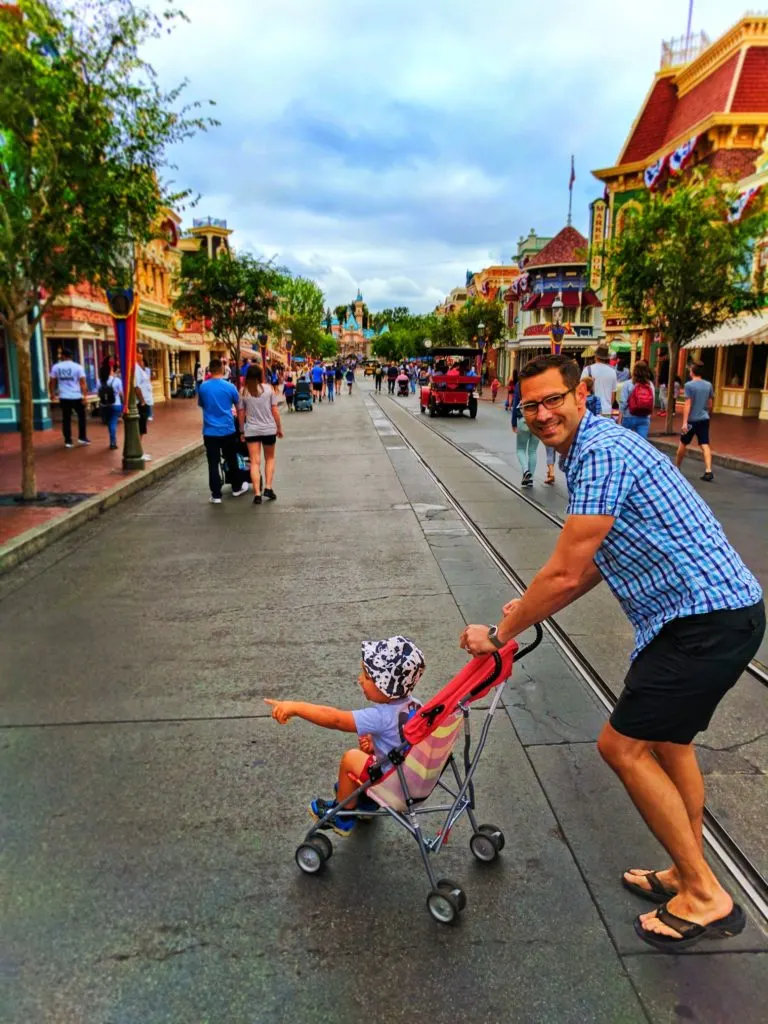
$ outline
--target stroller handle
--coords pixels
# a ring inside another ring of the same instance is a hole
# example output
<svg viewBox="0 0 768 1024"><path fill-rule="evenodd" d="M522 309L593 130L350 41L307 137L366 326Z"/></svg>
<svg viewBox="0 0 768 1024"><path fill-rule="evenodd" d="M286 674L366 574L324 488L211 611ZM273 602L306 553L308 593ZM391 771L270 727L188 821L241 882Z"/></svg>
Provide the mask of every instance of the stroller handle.
<svg viewBox="0 0 768 1024"><path fill-rule="evenodd" d="M535 634L535 639L531 643L520 649L518 651L515 657L515 662L519 661L538 647L543 639L543 629L540 623L534 624Z"/></svg>

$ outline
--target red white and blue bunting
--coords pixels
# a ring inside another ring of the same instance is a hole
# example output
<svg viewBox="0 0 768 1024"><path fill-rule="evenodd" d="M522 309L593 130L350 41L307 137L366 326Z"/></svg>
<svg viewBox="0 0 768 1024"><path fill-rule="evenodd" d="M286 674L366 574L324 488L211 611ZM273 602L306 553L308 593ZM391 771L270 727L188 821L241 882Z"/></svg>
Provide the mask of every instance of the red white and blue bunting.
<svg viewBox="0 0 768 1024"><path fill-rule="evenodd" d="M649 190L654 190L657 186L667 161L667 156L661 158L653 164L648 166L644 172L644 184Z"/></svg>
<svg viewBox="0 0 768 1024"><path fill-rule="evenodd" d="M507 294L515 299L517 299L528 291L528 275L526 271L518 277L510 284Z"/></svg>
<svg viewBox="0 0 768 1024"><path fill-rule="evenodd" d="M698 135L695 135L673 152L669 158L669 168L670 174L676 176L680 174L691 160L698 140Z"/></svg>
<svg viewBox="0 0 768 1024"><path fill-rule="evenodd" d="M761 184L749 188L741 192L738 197L731 206L728 215L728 219L729 223L736 223L741 219L746 211L762 188Z"/></svg>

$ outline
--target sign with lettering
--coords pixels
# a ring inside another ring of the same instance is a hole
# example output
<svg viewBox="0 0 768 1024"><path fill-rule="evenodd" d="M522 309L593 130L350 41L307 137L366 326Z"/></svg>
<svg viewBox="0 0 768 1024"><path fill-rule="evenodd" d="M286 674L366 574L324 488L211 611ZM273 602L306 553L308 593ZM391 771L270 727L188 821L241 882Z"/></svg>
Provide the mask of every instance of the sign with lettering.
<svg viewBox="0 0 768 1024"><path fill-rule="evenodd" d="M600 198L592 204L592 219L591 238L592 256L590 270L590 286L594 291L598 290L602 282L603 270L603 260L604 238L607 203Z"/></svg>

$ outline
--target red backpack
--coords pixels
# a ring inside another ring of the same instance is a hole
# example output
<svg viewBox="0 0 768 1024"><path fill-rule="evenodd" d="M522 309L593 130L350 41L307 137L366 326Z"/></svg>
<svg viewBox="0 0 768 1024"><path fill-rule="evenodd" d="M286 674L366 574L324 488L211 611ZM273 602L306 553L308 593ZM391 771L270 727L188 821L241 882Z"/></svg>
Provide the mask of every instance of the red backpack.
<svg viewBox="0 0 768 1024"><path fill-rule="evenodd" d="M654 402L654 395L652 386L646 382L635 384L628 398L628 410L631 415L638 416L644 416L649 415L653 412Z"/></svg>

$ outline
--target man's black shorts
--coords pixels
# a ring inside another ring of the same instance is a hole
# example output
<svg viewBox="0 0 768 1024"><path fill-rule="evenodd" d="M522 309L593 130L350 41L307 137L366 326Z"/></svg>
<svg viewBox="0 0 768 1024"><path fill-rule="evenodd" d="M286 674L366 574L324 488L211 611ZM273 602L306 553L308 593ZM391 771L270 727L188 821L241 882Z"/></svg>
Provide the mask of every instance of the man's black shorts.
<svg viewBox="0 0 768 1024"><path fill-rule="evenodd" d="M624 688L610 718L611 725L622 735L651 742L691 743L697 733L706 729L720 700L737 681L760 646L766 623L764 603L760 601L756 605L738 610L725 610L679 618L666 624L660 632L636 657L624 681Z"/></svg>
<svg viewBox="0 0 768 1024"><path fill-rule="evenodd" d="M323 383L321 382L313 382L313 390L317 392L321 392L323 387Z"/></svg>
<svg viewBox="0 0 768 1024"><path fill-rule="evenodd" d="M710 419L705 419L689 423L687 432L681 434L681 443L685 446L690 444L695 435L700 445L709 445L709 439Z"/></svg>

